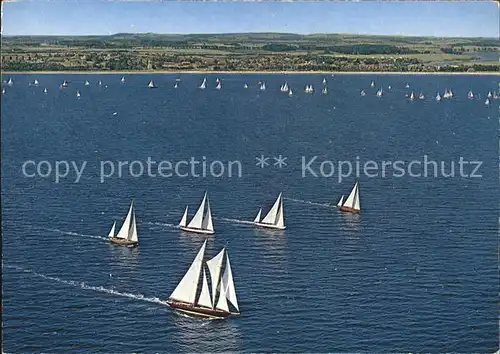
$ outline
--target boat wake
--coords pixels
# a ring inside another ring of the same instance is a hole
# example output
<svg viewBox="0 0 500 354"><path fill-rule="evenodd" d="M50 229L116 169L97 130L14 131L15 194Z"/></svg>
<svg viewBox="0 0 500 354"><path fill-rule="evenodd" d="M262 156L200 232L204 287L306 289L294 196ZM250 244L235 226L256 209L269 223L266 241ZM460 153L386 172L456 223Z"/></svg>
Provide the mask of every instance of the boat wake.
<svg viewBox="0 0 500 354"><path fill-rule="evenodd" d="M169 223L153 222L146 222L146 224L154 226L158 226L171 228L174 229L179 229L179 226L174 224Z"/></svg>
<svg viewBox="0 0 500 354"><path fill-rule="evenodd" d="M67 231L63 231L63 230L47 228L42 228L43 230L48 231L55 232L67 235L75 236L84 237L94 238L108 241L108 238L100 236L95 235L83 234Z"/></svg>
<svg viewBox="0 0 500 354"><path fill-rule="evenodd" d="M253 225L255 224L251 221L245 220L234 219L230 218L218 217L214 217L214 219L215 219L232 223L242 224L247 225Z"/></svg>
<svg viewBox="0 0 500 354"><path fill-rule="evenodd" d="M324 203L320 203L303 200L291 198L286 198L286 197L283 199L287 200L300 203L312 205L317 206L319 206L333 208L335 207L335 205Z"/></svg>
<svg viewBox="0 0 500 354"><path fill-rule="evenodd" d="M113 289L102 287L104 286L93 286L83 282L62 279L57 277L50 276L36 272L35 271L18 266L12 265L2 264L2 268L9 268L14 269L28 273L34 276L42 278L48 280L71 286L78 287L85 290L90 290L102 293L119 296L142 301L164 305L168 306L166 302L163 301L156 297L147 297L141 294L136 294L124 292L120 292Z"/></svg>

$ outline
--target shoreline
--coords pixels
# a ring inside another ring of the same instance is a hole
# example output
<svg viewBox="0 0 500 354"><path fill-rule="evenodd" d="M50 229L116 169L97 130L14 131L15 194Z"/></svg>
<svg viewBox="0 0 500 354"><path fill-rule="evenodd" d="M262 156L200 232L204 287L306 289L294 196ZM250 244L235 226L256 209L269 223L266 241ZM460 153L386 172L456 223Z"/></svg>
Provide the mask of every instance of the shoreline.
<svg viewBox="0 0 500 354"><path fill-rule="evenodd" d="M201 70L183 71L172 71L168 70L166 71L6 71L2 71L0 75L13 75L20 74L25 75L38 74L42 75L49 74L69 74L74 75L103 74L107 75L116 74L235 74L239 75L250 74L283 74L287 75L294 74L312 74L335 75L489 75L500 76L500 72L414 72L391 72L375 71L371 72L341 71L205 71Z"/></svg>

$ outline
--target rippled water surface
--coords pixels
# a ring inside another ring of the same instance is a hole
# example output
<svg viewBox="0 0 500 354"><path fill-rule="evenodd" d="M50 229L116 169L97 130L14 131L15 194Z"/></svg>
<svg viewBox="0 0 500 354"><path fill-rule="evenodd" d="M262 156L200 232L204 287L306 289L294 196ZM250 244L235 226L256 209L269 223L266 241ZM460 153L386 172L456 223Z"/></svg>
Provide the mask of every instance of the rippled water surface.
<svg viewBox="0 0 500 354"><path fill-rule="evenodd" d="M220 75L223 90L215 90L215 75L208 75L208 87L204 91L196 88L203 75L182 75L178 90L173 90L174 75L126 75L126 84L120 84L118 75L66 75L13 75L14 84L2 96L3 347L6 352L214 352L224 351L323 352L494 352L498 347L498 138L499 100L484 106L485 93L498 89L498 76L414 76L340 75L328 78L329 95L320 95L322 75ZM181 233L176 227L186 203L194 210L206 189L209 193L216 231L207 244L207 258L228 247L242 316L222 321L195 319L174 313L164 303L200 248L204 237ZM455 178L394 177L390 168L385 177L350 176L339 183L337 170L331 178L302 177L301 157L311 158L317 154L316 171L323 160L378 161L444 160L447 173L453 160L458 165ZM174 162L192 157L202 160L241 160L243 177L131 177L128 173L99 182L100 160L168 160ZM25 160L71 160L88 163L78 184L73 171L57 185L52 178L24 178L21 168ZM113 221L121 222L133 197L136 204L140 245L135 250L109 244L105 237ZM268 208L281 190L284 195L286 231L277 233L254 228L250 223L260 207ZM349 191L359 179L362 214L340 214L330 204ZM481 178L458 177L459 158L482 161ZM456 97L437 104L433 97L451 87ZM426 100L410 102L404 96L412 90L425 92ZM271 165L262 169L254 164L261 154L271 157ZM285 78L294 91L292 98L278 91ZM287 166L274 166L272 156L287 156ZM312 96L302 93L305 84L314 84L316 91ZM467 90L472 89L480 99L466 100ZM152 91L145 86L151 77L159 87ZM266 80L268 90L260 92L257 81ZM375 98L375 90L383 85L385 96ZM57 88L64 79L71 81L68 89ZM36 78L41 82L39 87L27 85ZM358 95L363 87L368 96Z"/></svg>

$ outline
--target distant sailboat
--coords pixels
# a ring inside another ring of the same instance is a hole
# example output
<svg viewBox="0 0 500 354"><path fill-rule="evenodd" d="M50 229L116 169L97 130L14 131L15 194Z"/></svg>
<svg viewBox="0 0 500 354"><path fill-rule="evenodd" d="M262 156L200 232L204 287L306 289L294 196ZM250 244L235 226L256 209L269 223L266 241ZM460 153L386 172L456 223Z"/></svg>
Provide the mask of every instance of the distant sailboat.
<svg viewBox="0 0 500 354"><path fill-rule="evenodd" d="M248 87L248 86L245 82L244 87L246 90Z"/></svg>
<svg viewBox="0 0 500 354"><path fill-rule="evenodd" d="M47 88L44 88L43 93L45 94L49 93L48 92Z"/></svg>
<svg viewBox="0 0 500 354"><path fill-rule="evenodd" d="M90 85L89 81L86 80L84 84L85 86L89 86Z"/></svg>
<svg viewBox="0 0 500 354"><path fill-rule="evenodd" d="M389 85L388 88L390 91L392 89L391 85Z"/></svg>
<svg viewBox="0 0 500 354"><path fill-rule="evenodd" d="M304 90L305 93L313 93L314 89L313 91L313 86L311 85L306 85L305 89Z"/></svg>
<svg viewBox="0 0 500 354"><path fill-rule="evenodd" d="M13 81L12 78L9 78L8 83L7 81L7 85L12 86L13 85Z"/></svg>
<svg viewBox="0 0 500 354"><path fill-rule="evenodd" d="M381 97L383 94L383 89L381 88L377 91L376 95L377 97Z"/></svg>
<svg viewBox="0 0 500 354"><path fill-rule="evenodd" d="M220 81L219 78L216 78L216 83L217 85Z"/></svg>
<svg viewBox="0 0 500 354"><path fill-rule="evenodd" d="M449 98L453 98L454 95L451 89L449 91Z"/></svg>
<svg viewBox="0 0 500 354"><path fill-rule="evenodd" d="M207 192L206 191L203 199L199 207L194 216L189 223L187 223L188 209L187 205L181 220L178 227L182 230L196 233L209 234L213 234L214 230L209 200L208 199Z"/></svg>
<svg viewBox="0 0 500 354"><path fill-rule="evenodd" d="M151 81L148 83L148 88L156 88L155 84L154 84L153 80L149 80Z"/></svg>
<svg viewBox="0 0 500 354"><path fill-rule="evenodd" d="M285 83L280 87L280 91L283 92L288 92L289 88L287 83L285 80Z"/></svg>
<svg viewBox="0 0 500 354"><path fill-rule="evenodd" d="M33 83L36 87L37 86L39 85L39 82L36 78Z"/></svg>
<svg viewBox="0 0 500 354"><path fill-rule="evenodd" d="M175 89L178 88L178 83L176 82L174 86Z"/></svg>
<svg viewBox="0 0 500 354"><path fill-rule="evenodd" d="M6 93L6 89L4 88L2 88L2 94L5 94Z"/></svg>
<svg viewBox="0 0 500 354"><path fill-rule="evenodd" d="M361 96L365 96L366 94L364 90L361 90L360 94Z"/></svg>
<svg viewBox="0 0 500 354"><path fill-rule="evenodd" d="M440 92L437 93L435 98L437 102L441 101L441 95L438 93Z"/></svg>
<svg viewBox="0 0 500 354"><path fill-rule="evenodd" d="M411 101L415 100L414 99L414 92L412 91L410 96L409 99Z"/></svg>
<svg viewBox="0 0 500 354"><path fill-rule="evenodd" d="M132 246L136 246L138 243L138 236L136 224L136 220L134 206L134 202L132 201L127 215L125 220L122 226L116 235L114 235L116 223L116 221L113 225L108 235L110 242L121 245Z"/></svg>
<svg viewBox="0 0 500 354"><path fill-rule="evenodd" d="M266 228L276 229L283 230L286 228L284 224L284 213L282 193L280 193L277 198L274 204L270 210L265 217L261 221L262 207L253 221L255 225Z"/></svg>
<svg viewBox="0 0 500 354"><path fill-rule="evenodd" d="M420 93L418 98L421 100L424 100L425 98L424 94L422 93Z"/></svg>
<svg viewBox="0 0 500 354"><path fill-rule="evenodd" d="M65 79L61 85L62 88L64 88L68 87L68 83Z"/></svg>
<svg viewBox="0 0 500 354"><path fill-rule="evenodd" d="M490 103L490 101L488 97L485 102L485 105L489 105Z"/></svg>
<svg viewBox="0 0 500 354"><path fill-rule="evenodd" d="M359 191L358 183L356 183L347 198L340 206L337 204L339 210L342 211L347 212L358 213L360 212L360 208Z"/></svg>
<svg viewBox="0 0 500 354"><path fill-rule="evenodd" d="M122 84L125 83L125 77L122 77L120 81Z"/></svg>
<svg viewBox="0 0 500 354"><path fill-rule="evenodd" d="M288 94L288 95L290 98L293 94L292 90L290 87Z"/></svg>
<svg viewBox="0 0 500 354"><path fill-rule="evenodd" d="M328 90L326 86L322 89L322 94L326 95L327 93L328 95Z"/></svg>
<svg viewBox="0 0 500 354"><path fill-rule="evenodd" d="M102 86L102 82L100 79L98 82L99 87L100 86Z"/></svg>
<svg viewBox="0 0 500 354"><path fill-rule="evenodd" d="M206 79L205 77L199 87L201 89L205 89L206 87Z"/></svg>
<svg viewBox="0 0 500 354"><path fill-rule="evenodd" d="M192 315L213 318L225 318L231 315L239 315L239 308L234 283L232 271L227 252L224 247L214 258L204 262L204 257L207 240L205 240L195 259L166 302L173 309ZM211 291L207 280L206 267L208 268L211 282ZM199 291L200 274L203 274L201 291ZM236 310L236 312L232 312L229 307L228 301ZM224 255L226 255L226 261L224 267Z"/></svg>
<svg viewBox="0 0 500 354"><path fill-rule="evenodd" d="M266 87L265 82L262 82L260 86L260 90L263 91L267 90L266 89Z"/></svg>
<svg viewBox="0 0 500 354"><path fill-rule="evenodd" d="M492 94L491 91L489 91L487 96L488 98L492 98Z"/></svg>
<svg viewBox="0 0 500 354"><path fill-rule="evenodd" d="M411 86L407 83L406 82L405 88L409 88Z"/></svg>
<svg viewBox="0 0 500 354"><path fill-rule="evenodd" d="M76 95L77 98L80 98L81 96L80 92L77 90Z"/></svg>
<svg viewBox="0 0 500 354"><path fill-rule="evenodd" d="M472 91L469 91L467 96L469 100L470 99L473 99L474 97L474 95Z"/></svg>
<svg viewBox="0 0 500 354"><path fill-rule="evenodd" d="M221 88L221 82L219 81L218 80L217 85L215 88L218 90L222 89Z"/></svg>
<svg viewBox="0 0 500 354"><path fill-rule="evenodd" d="M325 77L322 82L324 86L325 84L326 86L327 81Z"/></svg>
<svg viewBox="0 0 500 354"><path fill-rule="evenodd" d="M370 85L371 88L374 88L375 86L375 84L373 80Z"/></svg>
<svg viewBox="0 0 500 354"><path fill-rule="evenodd" d="M494 91L493 94L493 99L498 99L499 98L496 91Z"/></svg>

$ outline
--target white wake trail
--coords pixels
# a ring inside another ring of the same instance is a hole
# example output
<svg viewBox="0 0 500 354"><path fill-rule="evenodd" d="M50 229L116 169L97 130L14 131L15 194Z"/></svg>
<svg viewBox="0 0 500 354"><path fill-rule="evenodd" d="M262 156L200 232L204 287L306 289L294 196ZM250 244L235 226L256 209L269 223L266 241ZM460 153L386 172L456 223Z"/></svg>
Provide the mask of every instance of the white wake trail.
<svg viewBox="0 0 500 354"><path fill-rule="evenodd" d="M180 226L173 224L169 223L153 222L146 222L146 224L156 226L166 227L176 229L180 228L178 227Z"/></svg>
<svg viewBox="0 0 500 354"><path fill-rule="evenodd" d="M5 264L2 264L2 267L14 269L19 270L44 279L80 288L86 290L90 290L98 292L105 293L118 296L125 297L136 300L144 301L163 305L167 305L165 302L156 297L147 297L141 294L135 294L124 292L120 292L113 289L102 287L104 286L93 286L88 284L84 282L80 282L71 280L67 280L56 277L50 276L36 272L35 271L18 266Z"/></svg>
<svg viewBox="0 0 500 354"><path fill-rule="evenodd" d="M219 220L225 221L227 222L240 224L249 225L254 225L253 221L235 219L231 218L218 217L214 217L214 219Z"/></svg>
<svg viewBox="0 0 500 354"><path fill-rule="evenodd" d="M108 240L108 238L101 236L85 234L83 234L67 231L57 229L45 228L40 228L46 231L56 232L67 235L83 237L96 238L94 239Z"/></svg>
<svg viewBox="0 0 500 354"><path fill-rule="evenodd" d="M332 208L336 206L330 204L324 203L320 203L303 200L291 198L285 197L283 199L290 201L306 204L317 206L327 207Z"/></svg>

